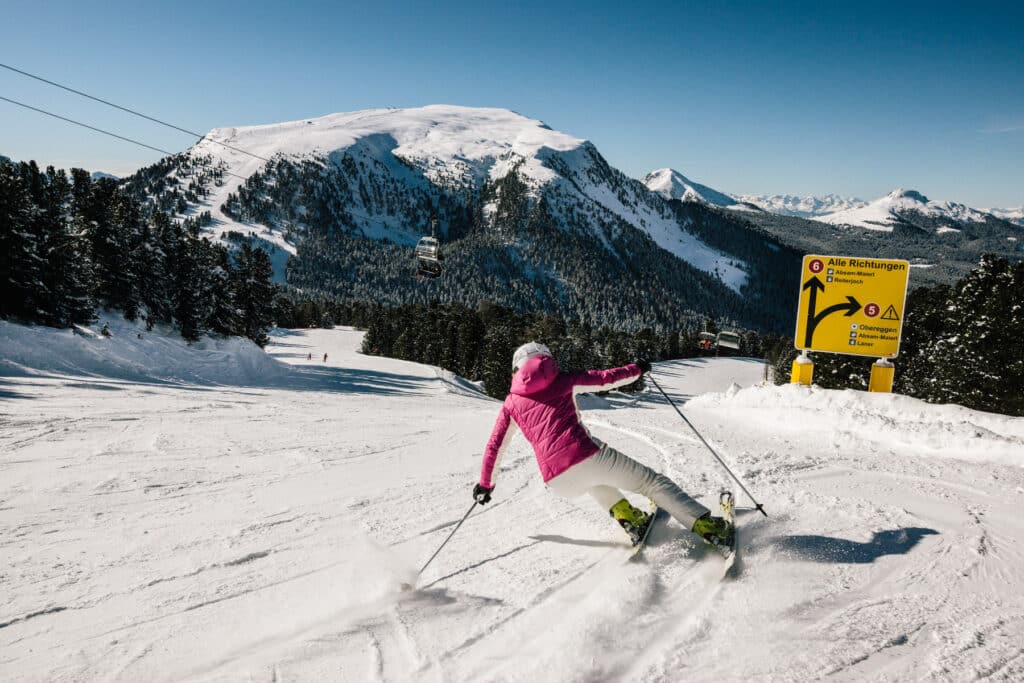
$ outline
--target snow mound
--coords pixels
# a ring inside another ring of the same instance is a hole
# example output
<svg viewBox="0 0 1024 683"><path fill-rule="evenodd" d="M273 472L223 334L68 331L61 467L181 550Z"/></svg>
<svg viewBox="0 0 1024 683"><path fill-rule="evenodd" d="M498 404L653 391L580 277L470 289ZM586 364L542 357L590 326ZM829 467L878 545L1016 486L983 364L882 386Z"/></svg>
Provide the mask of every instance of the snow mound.
<svg viewBox="0 0 1024 683"><path fill-rule="evenodd" d="M60 330L39 326L25 326L0 320L0 376L60 375L161 383L219 385L264 385L284 380L292 374L292 368L273 359L250 340L236 337L224 338L205 337L191 346L173 330L158 328L147 332L142 322L128 322L115 313L104 317L94 326L77 326L72 330ZM98 332L105 322L111 335L105 336Z"/></svg>
<svg viewBox="0 0 1024 683"><path fill-rule="evenodd" d="M801 433L816 441L822 434L848 445L869 443L876 451L888 449L894 453L956 458L976 462L987 462L1024 467L1024 419L977 411L953 404L937 405L907 396L850 390L829 390L814 386L809 389L794 385L749 388L701 395L690 401L686 407L701 410L724 410L741 414L763 426L774 425L778 430Z"/></svg>
<svg viewBox="0 0 1024 683"><path fill-rule="evenodd" d="M486 400L491 400L484 391L480 383L474 382L443 368L437 367L435 371L442 385L444 391L454 394L476 398L482 398Z"/></svg>

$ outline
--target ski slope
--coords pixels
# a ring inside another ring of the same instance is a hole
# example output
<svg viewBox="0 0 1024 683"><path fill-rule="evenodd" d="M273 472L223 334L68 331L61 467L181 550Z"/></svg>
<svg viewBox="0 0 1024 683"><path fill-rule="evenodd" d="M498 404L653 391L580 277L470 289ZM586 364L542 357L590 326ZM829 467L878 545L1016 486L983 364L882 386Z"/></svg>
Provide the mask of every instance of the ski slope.
<svg viewBox="0 0 1024 683"><path fill-rule="evenodd" d="M477 509L421 577L413 576L471 505L470 493L498 404L455 376L436 368L357 354L361 333L346 329L277 332L265 357L249 344L206 342L193 346L113 320L110 339L0 324L0 678L6 681L314 681L471 681L974 680L1022 680L1024 662L1024 419L927 404L906 397L759 385L763 367L749 359L696 359L658 364L654 375L766 506L769 518L741 511L741 555L737 574L722 582L718 557L673 523L656 530L641 562L626 563L625 535L588 500L562 501L544 489L528 446L517 438L503 463L492 504ZM580 404L594 434L676 479L687 490L711 500L727 480L711 457L655 393L589 397Z"/></svg>

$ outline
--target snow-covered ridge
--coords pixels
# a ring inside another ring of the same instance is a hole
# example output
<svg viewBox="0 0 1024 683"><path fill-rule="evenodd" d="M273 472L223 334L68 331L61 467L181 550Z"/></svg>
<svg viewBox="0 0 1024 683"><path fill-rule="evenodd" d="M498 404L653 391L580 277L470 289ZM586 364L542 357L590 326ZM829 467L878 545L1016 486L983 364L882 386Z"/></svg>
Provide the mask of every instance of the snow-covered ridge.
<svg viewBox="0 0 1024 683"><path fill-rule="evenodd" d="M756 205L768 212L805 218L811 218L840 211L864 207L868 202L854 198L849 198L830 193L823 196L801 196L786 194L769 195L765 194L754 194L742 195L737 198L741 201Z"/></svg>
<svg viewBox="0 0 1024 683"><path fill-rule="evenodd" d="M323 155L347 149L361 141L379 146L380 150L423 168L427 177L440 183L447 179L446 170L467 174L479 179L504 177L516 160L524 160L526 177L540 181L551 180L555 174L538 160L538 153L545 148L557 151L568 151L578 148L585 141L551 129L541 122L504 109L466 107L446 105L433 105L412 109L381 109L331 114L318 118L256 126L212 129L194 149L217 156L224 156L225 148L210 141L222 142L268 158L276 154L291 156Z"/></svg>
<svg viewBox="0 0 1024 683"><path fill-rule="evenodd" d="M912 212L931 217L948 219L959 222L983 222L989 219L991 215L955 202L930 200L918 191L900 188L862 207L848 209L825 215L814 217L815 220L835 225L849 225L883 231L891 231L894 225L902 220L901 214Z"/></svg>
<svg viewBox="0 0 1024 683"><path fill-rule="evenodd" d="M660 247L703 271L716 274L728 286L739 292L747 277L742 263L710 247L685 230L660 199L606 164L594 146L585 140L553 130L543 123L508 110L444 105L405 109L379 109L327 115L319 118L267 125L213 129L190 153L214 158L231 174L205 198L199 210L209 210L215 220L214 230L221 236L228 231L251 232L255 226L240 224L219 210L229 194L237 192L244 179L261 170L265 162L222 146L229 145L266 159L277 156L340 163L344 155L364 163L368 173L379 174L388 183L413 187L428 183L447 189L469 186L479 189L486 180L496 181L515 169L535 197L547 187L554 186L575 205L569 211L579 210L596 220L620 219L649 235ZM361 205L358 196L349 210L367 236L409 245L418 237L421 226L402 225L400 219ZM272 232L261 236L292 253L295 249Z"/></svg>
<svg viewBox="0 0 1024 683"><path fill-rule="evenodd" d="M1024 206L1004 209L996 208L986 208L982 210L993 215L998 218L1024 226Z"/></svg>

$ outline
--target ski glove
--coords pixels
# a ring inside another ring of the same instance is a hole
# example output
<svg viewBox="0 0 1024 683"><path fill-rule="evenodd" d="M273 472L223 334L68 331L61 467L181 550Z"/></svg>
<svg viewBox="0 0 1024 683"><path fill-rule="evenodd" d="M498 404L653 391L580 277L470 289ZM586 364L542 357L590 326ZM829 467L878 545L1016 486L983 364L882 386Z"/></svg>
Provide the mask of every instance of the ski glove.
<svg viewBox="0 0 1024 683"><path fill-rule="evenodd" d="M473 487L473 496L477 503L481 505L488 503L491 499L491 495L493 488L487 488L478 483Z"/></svg>
<svg viewBox="0 0 1024 683"><path fill-rule="evenodd" d="M642 373L647 373L651 371L652 367L651 362L643 358L639 358L634 361L634 364L638 366L641 369Z"/></svg>

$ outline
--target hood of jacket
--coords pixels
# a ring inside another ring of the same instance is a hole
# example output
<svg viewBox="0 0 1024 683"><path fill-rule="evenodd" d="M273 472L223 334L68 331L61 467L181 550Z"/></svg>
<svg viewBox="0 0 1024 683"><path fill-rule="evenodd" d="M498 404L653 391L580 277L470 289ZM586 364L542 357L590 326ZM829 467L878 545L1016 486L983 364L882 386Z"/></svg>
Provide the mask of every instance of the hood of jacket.
<svg viewBox="0 0 1024 683"><path fill-rule="evenodd" d="M516 373L513 378L510 392L517 395L528 396L539 393L551 386L560 372L556 360L549 356L536 356L527 360Z"/></svg>

